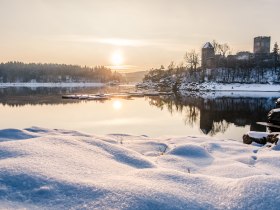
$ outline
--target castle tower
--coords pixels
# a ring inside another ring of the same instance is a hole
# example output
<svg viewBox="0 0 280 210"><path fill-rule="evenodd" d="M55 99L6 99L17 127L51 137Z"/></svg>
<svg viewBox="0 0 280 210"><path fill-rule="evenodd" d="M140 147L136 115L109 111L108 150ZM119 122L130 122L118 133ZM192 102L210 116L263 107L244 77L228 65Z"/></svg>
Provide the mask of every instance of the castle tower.
<svg viewBox="0 0 280 210"><path fill-rule="evenodd" d="M255 37L254 40L254 53L257 54L269 54L270 52L270 47L271 37L269 36L270 37L262 36L258 36L260 37Z"/></svg>
<svg viewBox="0 0 280 210"><path fill-rule="evenodd" d="M208 42L203 46L202 50L202 54L201 59L202 57L201 65L202 63L202 68L213 68L214 66L214 59L215 55L214 48L210 42Z"/></svg>

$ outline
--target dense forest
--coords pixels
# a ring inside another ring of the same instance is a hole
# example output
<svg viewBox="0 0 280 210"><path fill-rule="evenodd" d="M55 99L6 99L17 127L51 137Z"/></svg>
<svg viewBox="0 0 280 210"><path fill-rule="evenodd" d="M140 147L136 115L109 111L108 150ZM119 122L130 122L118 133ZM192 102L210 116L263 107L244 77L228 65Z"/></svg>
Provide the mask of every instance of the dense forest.
<svg viewBox="0 0 280 210"><path fill-rule="evenodd" d="M112 72L112 70L103 66L97 66L93 68L87 66L83 67L77 65L55 64L51 64L31 63L27 64L20 62L9 62L5 63L0 63L0 83L13 82L97 82L122 81L122 75L116 72Z"/></svg>

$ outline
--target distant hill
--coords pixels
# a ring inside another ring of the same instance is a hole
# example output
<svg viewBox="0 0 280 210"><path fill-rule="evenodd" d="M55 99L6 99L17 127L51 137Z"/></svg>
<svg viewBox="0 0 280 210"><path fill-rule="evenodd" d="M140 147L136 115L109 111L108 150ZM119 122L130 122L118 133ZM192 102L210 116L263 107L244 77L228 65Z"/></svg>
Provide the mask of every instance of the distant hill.
<svg viewBox="0 0 280 210"><path fill-rule="evenodd" d="M125 77L127 82L142 82L142 81L144 77L149 71L137 71L139 72L124 73L124 77Z"/></svg>
<svg viewBox="0 0 280 210"><path fill-rule="evenodd" d="M123 81L123 76L119 73L111 70L111 69L104 66L88 67L84 67L76 65L57 64L35 63L9 62L5 63L0 63L0 83L19 82L74 82L101 82L105 83L111 81Z"/></svg>

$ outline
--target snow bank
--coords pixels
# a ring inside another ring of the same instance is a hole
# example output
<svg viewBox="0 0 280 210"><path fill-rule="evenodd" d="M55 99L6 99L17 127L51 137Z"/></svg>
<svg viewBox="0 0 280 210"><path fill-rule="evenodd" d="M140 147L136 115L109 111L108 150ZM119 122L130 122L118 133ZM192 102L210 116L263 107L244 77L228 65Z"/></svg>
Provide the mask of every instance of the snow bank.
<svg viewBox="0 0 280 210"><path fill-rule="evenodd" d="M12 129L0 131L0 207L6 209L12 208L45 209L183 209L278 209L280 205L280 151L275 149L278 145L270 148L244 144L230 140L222 140L206 137L154 138L149 138L145 136L111 135L100 137L72 131L58 130L49 130L35 127L29 129L19 130Z"/></svg>
<svg viewBox="0 0 280 210"><path fill-rule="evenodd" d="M194 90L195 91L233 91L260 92L280 92L280 85L276 84L247 84L233 83L229 84L223 83L217 83L208 82L204 83L184 83L180 86L180 90L182 91L186 91L186 90L190 91Z"/></svg>
<svg viewBox="0 0 280 210"><path fill-rule="evenodd" d="M4 88L9 87L101 87L107 85L103 83L0 83L0 87Z"/></svg>

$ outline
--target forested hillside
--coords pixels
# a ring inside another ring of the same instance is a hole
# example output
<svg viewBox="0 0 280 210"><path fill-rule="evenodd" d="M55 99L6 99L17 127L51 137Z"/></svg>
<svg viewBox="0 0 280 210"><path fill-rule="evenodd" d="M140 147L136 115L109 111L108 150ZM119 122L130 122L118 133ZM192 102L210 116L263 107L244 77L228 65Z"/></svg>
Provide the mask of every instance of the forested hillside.
<svg viewBox="0 0 280 210"><path fill-rule="evenodd" d="M9 62L5 63L0 63L0 82L4 83L9 82L98 82L119 81L123 79L120 73L114 72L110 69L103 66L97 66L93 68L89 67L82 67L77 65L55 64L49 64L33 63L27 64L20 62Z"/></svg>

